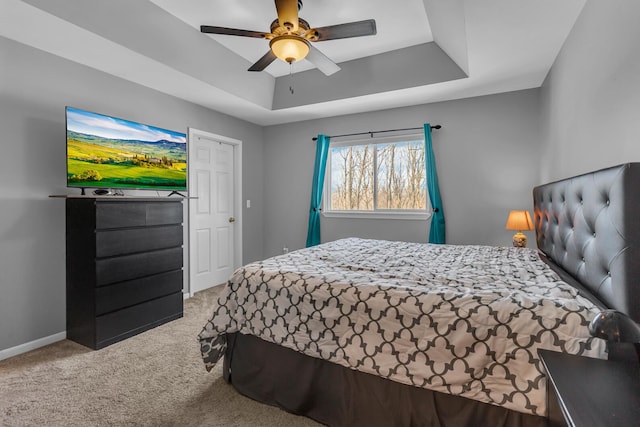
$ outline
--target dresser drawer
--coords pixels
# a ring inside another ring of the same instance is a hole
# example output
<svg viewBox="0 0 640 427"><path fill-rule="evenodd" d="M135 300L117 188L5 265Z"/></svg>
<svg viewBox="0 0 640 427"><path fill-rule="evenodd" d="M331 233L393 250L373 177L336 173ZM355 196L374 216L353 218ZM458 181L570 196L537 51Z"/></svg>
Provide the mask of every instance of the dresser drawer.
<svg viewBox="0 0 640 427"><path fill-rule="evenodd" d="M183 230L181 225L170 225L168 226L160 226L140 228L96 231L96 254L97 258L119 255L169 248L183 245Z"/></svg>
<svg viewBox="0 0 640 427"><path fill-rule="evenodd" d="M181 202L175 202L171 203L148 203L146 211L146 221L147 225L152 225L175 224L183 222L183 207Z"/></svg>
<svg viewBox="0 0 640 427"><path fill-rule="evenodd" d="M123 308L138 304L142 302L171 294L182 290L183 286L183 270L177 270L169 272L101 287L96 289L96 315L102 315Z"/></svg>
<svg viewBox="0 0 640 427"><path fill-rule="evenodd" d="M96 317L95 349L99 349L116 342L177 318L182 317L183 309L183 294L179 292L167 296L152 300L108 314Z"/></svg>
<svg viewBox="0 0 640 427"><path fill-rule="evenodd" d="M173 202L155 202L101 201L96 202L96 228L101 229L134 227L173 224L179 224L183 222L183 207L181 201Z"/></svg>
<svg viewBox="0 0 640 427"><path fill-rule="evenodd" d="M101 286L174 270L182 269L183 258L182 247L175 247L177 248L166 249L150 252L99 259L96 260L96 285Z"/></svg>

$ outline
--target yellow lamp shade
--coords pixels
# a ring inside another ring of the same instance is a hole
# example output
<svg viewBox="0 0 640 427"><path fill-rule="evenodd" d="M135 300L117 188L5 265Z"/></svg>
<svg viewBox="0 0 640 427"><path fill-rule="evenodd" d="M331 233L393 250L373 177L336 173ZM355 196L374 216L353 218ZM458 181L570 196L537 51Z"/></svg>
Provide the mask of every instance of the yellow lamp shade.
<svg viewBox="0 0 640 427"><path fill-rule="evenodd" d="M310 48L307 41L297 36L289 35L282 35L271 40L270 47L275 55L280 59L289 63L300 60L305 58L309 52Z"/></svg>
<svg viewBox="0 0 640 427"><path fill-rule="evenodd" d="M529 212L524 210L512 210L509 215L507 220L506 227L507 230L515 230L518 232L513 236L513 240L512 242L514 247L526 247L527 240L526 235L522 234L522 230L533 230L533 224Z"/></svg>
<svg viewBox="0 0 640 427"><path fill-rule="evenodd" d="M518 231L527 230L533 230L533 224L529 212L524 210L511 210L506 225L506 230L514 230Z"/></svg>

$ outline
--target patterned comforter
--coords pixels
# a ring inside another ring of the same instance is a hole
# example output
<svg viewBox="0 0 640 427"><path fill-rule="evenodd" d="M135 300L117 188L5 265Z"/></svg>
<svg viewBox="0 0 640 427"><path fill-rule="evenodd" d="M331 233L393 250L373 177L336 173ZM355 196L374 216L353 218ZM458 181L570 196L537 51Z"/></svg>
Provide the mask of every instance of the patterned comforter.
<svg viewBox="0 0 640 427"><path fill-rule="evenodd" d="M531 414L546 415L545 376L536 350L547 349L604 358L604 341L589 336L587 325L599 310L572 287L561 280L538 256L536 250L501 247L421 244L350 238L324 244L249 264L233 273L212 314L199 336L203 358L208 371L223 355L226 348L226 333L240 332L360 371L378 375L398 382L465 397Z"/></svg>

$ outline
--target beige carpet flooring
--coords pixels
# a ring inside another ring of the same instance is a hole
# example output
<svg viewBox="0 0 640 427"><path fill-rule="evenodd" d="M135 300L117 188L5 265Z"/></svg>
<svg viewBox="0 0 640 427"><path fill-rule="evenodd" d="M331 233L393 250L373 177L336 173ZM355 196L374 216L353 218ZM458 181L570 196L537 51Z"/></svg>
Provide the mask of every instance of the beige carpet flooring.
<svg viewBox="0 0 640 427"><path fill-rule="evenodd" d="M287 413L277 408L258 403L239 394L222 379L221 363L211 372L206 372L200 356L197 336L209 316L210 310L218 290L213 288L186 300L184 317L98 351L94 351L67 340L0 362L0 426L271 426L320 426L314 421Z"/></svg>

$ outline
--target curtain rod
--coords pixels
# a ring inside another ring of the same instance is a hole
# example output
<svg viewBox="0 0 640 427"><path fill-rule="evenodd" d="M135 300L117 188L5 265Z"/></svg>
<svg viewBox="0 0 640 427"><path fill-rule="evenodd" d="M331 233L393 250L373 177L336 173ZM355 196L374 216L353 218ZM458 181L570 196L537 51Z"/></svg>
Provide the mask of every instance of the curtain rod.
<svg viewBox="0 0 640 427"><path fill-rule="evenodd" d="M416 128L393 129L388 130L372 131L355 133L329 136L329 138L334 138L350 136L367 135L371 135L372 138L374 133L382 133L393 132L413 130L420 130L424 127L414 127ZM432 125L431 128L437 130L443 127L440 125ZM317 142L317 137L313 137L312 140Z"/></svg>

